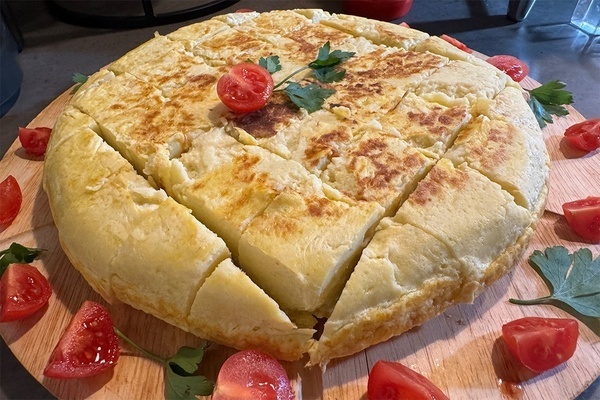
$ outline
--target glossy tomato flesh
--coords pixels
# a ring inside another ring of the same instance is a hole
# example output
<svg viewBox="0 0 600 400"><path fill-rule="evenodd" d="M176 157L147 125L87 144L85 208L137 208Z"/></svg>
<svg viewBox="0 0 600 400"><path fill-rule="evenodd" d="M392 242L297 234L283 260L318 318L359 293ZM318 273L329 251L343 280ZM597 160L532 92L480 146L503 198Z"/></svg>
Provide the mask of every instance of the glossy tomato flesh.
<svg viewBox="0 0 600 400"><path fill-rule="evenodd" d="M577 321L572 319L532 317L526 317L506 323L502 328L502 336L511 354L530 370L537 373L544 372L557 366L571 358L575 351L579 332Z"/></svg>
<svg viewBox="0 0 600 400"><path fill-rule="evenodd" d="M509 55L496 55L487 59L487 62L493 65L500 70L504 72L512 78L516 82L520 82L528 75L529 71L529 67L524 62L513 56Z"/></svg>
<svg viewBox="0 0 600 400"><path fill-rule="evenodd" d="M217 93L221 101L229 108L236 113L247 113L259 110L264 107L271 96L274 87L274 83L270 73L260 65L247 62L235 65L231 68L228 73L222 76L217 83Z"/></svg>
<svg viewBox="0 0 600 400"><path fill-rule="evenodd" d="M565 217L572 230L585 239L595 243L600 243L600 197L589 197L587 198L565 203L562 206Z"/></svg>
<svg viewBox="0 0 600 400"><path fill-rule="evenodd" d="M81 378L96 375L112 367L118 360L120 353L118 338L113 328L113 322L107 310L101 305L92 301L86 301L77 312L61 337L50 357L49 362L44 371L44 376L56 378Z"/></svg>
<svg viewBox="0 0 600 400"><path fill-rule="evenodd" d="M576 148L586 151L593 151L600 148L600 118L583 121L573 125L566 129L564 134L569 143Z"/></svg>
<svg viewBox="0 0 600 400"><path fill-rule="evenodd" d="M52 292L51 286L45 276L40 273L38 269L30 265L13 263L8 265L0 280L0 322L5 322L19 320L27 317L33 314L47 304Z"/></svg>
<svg viewBox="0 0 600 400"><path fill-rule="evenodd" d="M424 400L448 400L447 396L424 376L405 366L400 363L380 360L374 365L369 374L368 381L367 394L369 400L394 400L401 399Z"/></svg>
<svg viewBox="0 0 600 400"><path fill-rule="evenodd" d="M245 350L236 353L229 357L222 366L219 372L212 400L252 400L256 399L267 400L292 400L294 396L288 376L284 368L275 358L256 350Z"/></svg>
<svg viewBox="0 0 600 400"><path fill-rule="evenodd" d="M10 174L6 179L0 182L0 225L9 224L16 218L20 210L22 202L22 193L19 185L16 179Z"/></svg>
<svg viewBox="0 0 600 400"><path fill-rule="evenodd" d="M45 154L50 136L51 132L51 129L46 127L26 128L20 127L18 131L18 135L22 146L26 152L34 156L40 156Z"/></svg>
<svg viewBox="0 0 600 400"><path fill-rule="evenodd" d="M468 53L472 53L474 51L457 39L448 35L444 34L443 34L439 36L441 37L440 38L451 44L457 48Z"/></svg>

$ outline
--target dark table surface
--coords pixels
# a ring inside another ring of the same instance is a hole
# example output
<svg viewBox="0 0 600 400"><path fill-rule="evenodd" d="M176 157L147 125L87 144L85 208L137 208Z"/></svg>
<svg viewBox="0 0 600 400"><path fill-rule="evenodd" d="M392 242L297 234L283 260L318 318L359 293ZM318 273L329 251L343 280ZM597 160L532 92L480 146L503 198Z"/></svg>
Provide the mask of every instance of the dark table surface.
<svg viewBox="0 0 600 400"><path fill-rule="evenodd" d="M600 36L589 36L568 24L577 0L537 0L526 19L518 23L506 18L508 0L413 0L413 5L409 13L396 22L405 21L413 27L434 35L449 34L462 41L475 50L489 55L500 54L512 54L526 62L530 68L530 76L541 83L557 79L566 83L575 100L574 107L587 118L600 118ZM23 39L23 49L17 57L23 72L21 92L15 104L0 121L0 157L4 155L17 136L17 127L26 125L54 99L70 87L73 73L91 74L136 46L150 39L155 31L165 34L192 22L208 18L214 14L192 20L152 27L129 29L95 28L69 24L58 19L49 12L48 4L42 1L3 1L12 15L11 21L18 28ZM53 398L18 362L4 342L0 340L0 399L40 399ZM239 8L250 8L261 12L277 8L320 8L333 12L342 12L341 1L323 0L301 1L280 1L242 0L220 12L233 11ZM595 384L578 398L582 399L600 399L600 389ZM170 7L188 8L193 1L171 0ZM112 2L94 1L99 4Z"/></svg>

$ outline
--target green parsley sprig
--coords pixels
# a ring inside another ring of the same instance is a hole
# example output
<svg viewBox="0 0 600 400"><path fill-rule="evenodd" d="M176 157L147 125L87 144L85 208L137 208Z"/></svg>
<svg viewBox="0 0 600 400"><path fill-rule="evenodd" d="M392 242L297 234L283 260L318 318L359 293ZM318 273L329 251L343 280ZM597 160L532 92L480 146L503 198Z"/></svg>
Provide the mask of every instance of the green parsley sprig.
<svg viewBox="0 0 600 400"><path fill-rule="evenodd" d="M113 329L118 336L139 352L149 358L163 365L165 369L165 399L195 400L197 396L207 396L212 394L214 389L214 383L205 377L195 374L209 344L208 342L203 342L199 347L195 348L184 346L180 348L174 356L166 359L147 351L139 346L120 331L115 326Z"/></svg>
<svg viewBox="0 0 600 400"><path fill-rule="evenodd" d="M338 67L339 65L355 55L355 53L338 50L331 51L331 47L330 42L326 42L318 51L317 58L307 65L298 69L290 74L274 86L274 90L281 90L288 96L293 103L311 113L321 109L326 99L335 93L335 90L324 88L315 83L304 85L289 80L297 74L308 69L312 70L312 72L316 80L322 83L329 83L341 81L345 76L345 70ZM272 74L282 69L278 55L259 59L259 64ZM285 85L284 89L279 88Z"/></svg>
<svg viewBox="0 0 600 400"><path fill-rule="evenodd" d="M0 276L1 276L10 263L22 263L26 264L30 263L40 255L43 250L35 248L28 248L20 244L13 242L7 250L0 251Z"/></svg>
<svg viewBox="0 0 600 400"><path fill-rule="evenodd" d="M534 89L526 89L530 95L528 103L534 114L541 128L543 128L549 123L553 123L553 119L552 115L561 116L568 115L569 111L563 105L573 104L573 97L570 91L564 90L566 84L557 80L553 80L542 85Z"/></svg>
<svg viewBox="0 0 600 400"><path fill-rule="evenodd" d="M543 253L538 250L534 251L528 261L532 267L542 278L550 291L550 295L532 300L508 299L512 303L522 305L547 304L555 306L569 313L581 321L600 336L600 256L593 261L591 251L586 248L580 249L571 254L563 246L556 246L545 249Z"/></svg>
<svg viewBox="0 0 600 400"><path fill-rule="evenodd" d="M72 80L76 84L71 91L71 94L75 93L88 79L88 76L85 75L77 72L76 71L73 75Z"/></svg>

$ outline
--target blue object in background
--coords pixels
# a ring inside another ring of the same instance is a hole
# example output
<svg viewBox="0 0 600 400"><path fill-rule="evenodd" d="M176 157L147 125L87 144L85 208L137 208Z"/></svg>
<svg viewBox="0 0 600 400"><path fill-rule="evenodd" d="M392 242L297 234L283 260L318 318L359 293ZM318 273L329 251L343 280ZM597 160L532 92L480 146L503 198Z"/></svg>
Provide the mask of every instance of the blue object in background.
<svg viewBox="0 0 600 400"><path fill-rule="evenodd" d="M0 44L1 48L0 59L0 117L4 116L14 104L18 98L20 90L23 74L17 59L19 51L19 47L5 20L4 14L2 14L0 30Z"/></svg>

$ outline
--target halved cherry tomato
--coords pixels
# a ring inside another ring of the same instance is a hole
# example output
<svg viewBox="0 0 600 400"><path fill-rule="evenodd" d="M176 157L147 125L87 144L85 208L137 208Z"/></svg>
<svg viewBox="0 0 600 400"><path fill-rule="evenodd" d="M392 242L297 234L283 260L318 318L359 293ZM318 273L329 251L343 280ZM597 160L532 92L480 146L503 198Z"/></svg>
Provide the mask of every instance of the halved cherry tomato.
<svg viewBox="0 0 600 400"><path fill-rule="evenodd" d="M564 134L571 145L577 148L588 152L600 148L600 118L583 121L568 127Z"/></svg>
<svg viewBox="0 0 600 400"><path fill-rule="evenodd" d="M222 76L217 83L217 93L222 102L233 111L237 113L246 113L255 111L263 107L269 99L273 91L274 83L270 74L266 69L259 65L248 62L244 62L233 66L228 73Z"/></svg>
<svg viewBox="0 0 600 400"><path fill-rule="evenodd" d="M579 332L577 321L572 319L532 317L525 317L505 324L502 328L502 336L511 354L525 366L533 372L540 373L553 368L561 364L571 358L575 351Z"/></svg>
<svg viewBox="0 0 600 400"><path fill-rule="evenodd" d="M271 400L291 400L295 397L288 377L284 368L275 358L256 350L245 350L236 353L229 357L222 366L219 372L212 400L252 400L256 399Z"/></svg>
<svg viewBox="0 0 600 400"><path fill-rule="evenodd" d="M30 265L13 263L8 265L0 280L0 322L5 322L19 320L27 317L33 314L44 306L48 301L52 293L52 290L48 281L39 271L38 269Z"/></svg>
<svg viewBox="0 0 600 400"><path fill-rule="evenodd" d="M590 197L583 199L565 203L562 206L565 217L572 230L585 239L595 243L600 243L600 197Z"/></svg>
<svg viewBox="0 0 600 400"><path fill-rule="evenodd" d="M237 13L245 13L254 12L254 10L247 8L241 8L234 11Z"/></svg>
<svg viewBox="0 0 600 400"><path fill-rule="evenodd" d="M423 400L448 400L448 397L438 388L422 375L407 367L399 363L380 360L373 367L369 375L367 393L369 400L395 400L400 399Z"/></svg>
<svg viewBox="0 0 600 400"><path fill-rule="evenodd" d="M487 62L493 65L500 70L504 72L512 78L516 82L520 82L528 75L529 71L529 67L524 62L513 56L509 55L498 55L487 58Z"/></svg>
<svg viewBox="0 0 600 400"><path fill-rule="evenodd" d="M6 179L0 182L0 225L10 224L17 216L20 210L22 202L22 193L19 185L16 179L10 174Z"/></svg>
<svg viewBox="0 0 600 400"><path fill-rule="evenodd" d="M472 53L474 51L460 41L448 35L444 34L443 34L439 36L441 37L440 38L451 44L459 49L464 51L468 53Z"/></svg>
<svg viewBox="0 0 600 400"><path fill-rule="evenodd" d="M45 154L51 132L51 128L43 127L29 128L19 127L18 135L21 143L26 152L34 156L40 156Z"/></svg>
<svg viewBox="0 0 600 400"><path fill-rule="evenodd" d="M77 312L61 337L50 357L49 362L44 371L44 376L56 378L81 378L96 375L112 367L118 360L120 353L118 338L113 328L113 321L107 310L101 305L92 301L86 301Z"/></svg>

